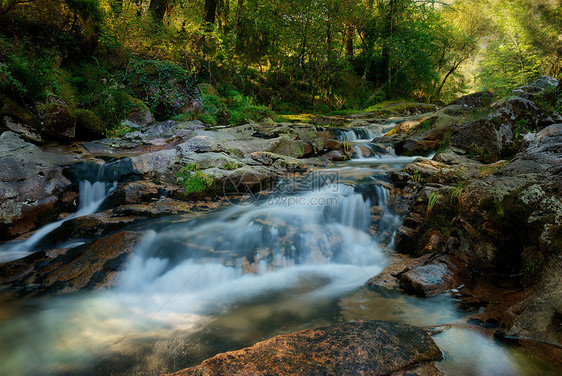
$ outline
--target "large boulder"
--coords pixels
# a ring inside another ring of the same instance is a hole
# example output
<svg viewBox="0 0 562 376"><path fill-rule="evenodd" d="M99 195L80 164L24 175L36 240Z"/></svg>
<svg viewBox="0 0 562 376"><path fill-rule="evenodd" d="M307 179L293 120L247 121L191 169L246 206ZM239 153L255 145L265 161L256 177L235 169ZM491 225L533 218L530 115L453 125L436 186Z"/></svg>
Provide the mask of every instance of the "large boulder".
<svg viewBox="0 0 562 376"><path fill-rule="evenodd" d="M98 139L105 137L107 129L107 125L101 121L101 119L93 112L89 110L83 109L75 109L74 113L77 119L76 124L76 138L81 140L85 140Z"/></svg>
<svg viewBox="0 0 562 376"><path fill-rule="evenodd" d="M8 98L6 98L0 108L0 132L7 130L17 133L23 138L28 141L39 143L43 142L39 121L34 115L14 101Z"/></svg>
<svg viewBox="0 0 562 376"><path fill-rule="evenodd" d="M488 91L480 91L482 92L471 93L473 94L466 95L451 102L447 106L457 105L470 108L481 107L487 106L491 104L493 99L493 94Z"/></svg>
<svg viewBox="0 0 562 376"><path fill-rule="evenodd" d="M432 363L443 355L429 335L422 330L408 325L382 321L357 321L297 332L292 334L275 337L245 349L219 354L195 367L188 368L172 374L176 376L198 375L203 376L251 375L255 376L264 375L290 376L301 375L444 375Z"/></svg>
<svg viewBox="0 0 562 376"><path fill-rule="evenodd" d="M545 112L535 102L519 97L511 97L494 105L494 111L489 115L481 119L463 124L455 128L450 140L451 145L470 152L475 152L483 156L488 156L490 161L500 156L513 151L514 142L521 139L523 133L542 128L562 120L561 114Z"/></svg>
<svg viewBox="0 0 562 376"><path fill-rule="evenodd" d="M86 289L98 289L111 287L116 284L119 271L123 270L141 236L136 233L123 231L82 246L70 249L61 249L45 250L34 253L24 258L0 265L0 284L11 286L12 290L23 294L34 293L54 293L59 294L75 292Z"/></svg>
<svg viewBox="0 0 562 376"><path fill-rule="evenodd" d="M72 185L70 181L62 174L63 167L75 162L75 157L44 152L38 147L23 140L19 135L8 131L0 135L0 199L0 239L9 239L29 231L54 219L61 212L68 208L75 197L69 191Z"/></svg>
<svg viewBox="0 0 562 376"><path fill-rule="evenodd" d="M45 107L43 119L44 131L45 134L53 138L67 140L74 140L76 136L77 117L72 109L68 105L57 103L50 103Z"/></svg>

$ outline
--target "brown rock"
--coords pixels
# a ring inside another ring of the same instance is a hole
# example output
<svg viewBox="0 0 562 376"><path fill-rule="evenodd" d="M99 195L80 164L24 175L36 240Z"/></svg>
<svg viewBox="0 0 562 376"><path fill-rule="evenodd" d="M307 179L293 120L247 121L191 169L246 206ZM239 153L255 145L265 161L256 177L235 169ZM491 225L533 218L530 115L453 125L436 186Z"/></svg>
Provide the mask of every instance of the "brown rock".
<svg viewBox="0 0 562 376"><path fill-rule="evenodd" d="M0 265L0 284L7 284L13 289L23 293L66 293L75 292L85 289L99 289L113 286L118 272L123 269L140 237L136 233L124 231L98 240L91 244L82 246L67 250L53 250L37 252L27 257Z"/></svg>
<svg viewBox="0 0 562 376"><path fill-rule="evenodd" d="M70 140L75 140L77 119L71 108L65 105L56 103L52 103L47 106L45 112L43 121L44 123L44 129L45 133L55 138Z"/></svg>
<svg viewBox="0 0 562 376"><path fill-rule="evenodd" d="M242 350L227 352L206 360L198 366L185 369L172 375L178 376L199 375L213 376L242 375L254 376L265 375L287 376L302 375L443 375L434 368L424 366L440 358L442 354L429 335L422 330L412 326L383 321L357 321L297 332L292 334L274 337Z"/></svg>
<svg viewBox="0 0 562 376"><path fill-rule="evenodd" d="M399 279L401 287L407 292L423 297L433 296L444 292L459 285L461 279L460 275L461 271L459 267L454 263L450 257L440 257L431 262L414 268L400 275Z"/></svg>

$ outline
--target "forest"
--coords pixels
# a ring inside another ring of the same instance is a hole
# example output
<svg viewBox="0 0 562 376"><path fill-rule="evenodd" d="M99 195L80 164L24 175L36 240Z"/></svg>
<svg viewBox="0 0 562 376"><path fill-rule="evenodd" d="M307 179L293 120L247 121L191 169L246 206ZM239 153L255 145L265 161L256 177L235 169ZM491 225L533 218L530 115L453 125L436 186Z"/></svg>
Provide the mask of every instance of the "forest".
<svg viewBox="0 0 562 376"><path fill-rule="evenodd" d="M61 98L70 106L91 110L113 129L128 108L142 105L129 96L140 96L131 86L132 72L148 60L168 64L169 73L198 84L210 84L213 89L204 96L202 112L189 115L211 123L241 124L241 112L256 121L265 115L307 112L321 113L366 109L388 99L409 98L432 103L445 103L471 91L488 90L502 96L514 86L543 74L558 78L562 71L560 30L562 26L562 11L558 0L516 0L507 2L495 0L434 1L428 0L289 0L283 1L235 0L1 0L0 87L2 95L16 98L28 106L51 96ZM145 95L141 100L154 111L157 104ZM159 109L156 117L170 117L179 114Z"/></svg>

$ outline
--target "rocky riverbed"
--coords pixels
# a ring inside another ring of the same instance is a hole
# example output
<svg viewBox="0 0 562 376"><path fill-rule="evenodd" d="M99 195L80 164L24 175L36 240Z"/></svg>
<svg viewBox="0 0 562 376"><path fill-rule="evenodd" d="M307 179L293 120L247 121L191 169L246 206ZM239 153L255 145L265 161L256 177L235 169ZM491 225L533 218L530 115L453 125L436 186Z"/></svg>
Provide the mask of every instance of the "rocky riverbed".
<svg viewBox="0 0 562 376"><path fill-rule="evenodd" d="M267 197L283 179L299 179L335 166L341 180L355 184L355 191L343 195L354 206L348 223L343 208L330 212L334 223L352 225L349 229L374 236L376 245L362 239L360 255L367 249L377 249L393 262L374 262L387 268L362 277L367 282L365 294L409 294L429 299L450 296L467 314L444 325L421 324L431 335L454 328L475 327L487 336L518 344L557 369L562 369L562 302L561 298L562 234L562 117L555 109L560 97L558 81L544 77L514 91L512 97L494 102L489 93L475 93L441 108L420 104L399 105L375 113L315 118L312 123L276 123L270 120L231 128L212 129L199 122L165 122L140 126L124 137L68 144L35 145L10 130L0 134L0 217L1 251L13 260L0 265L1 300L10 304L34 299L116 289L146 241L146 221L167 229L169 223L203 222L220 208L253 201L259 195ZM277 368L280 374L349 373L387 375L411 374L426 375L443 374L432 364L442 356L432 339L423 331L407 325L368 321L320 328L268 339L246 349L218 355L177 374L259 374ZM320 241L326 227L312 228L311 222L275 223L274 216L252 223L279 237L279 244L268 237L253 255L241 255L233 249L248 247L251 238L236 240L236 231L222 233L222 226L204 228L215 242L198 241L197 227L187 239L202 258L218 257L226 267L233 265L245 274L258 274L267 259L267 271L281 267L274 248L281 247L282 256L299 264L304 258L337 262L337 252L350 252L346 235L327 226L336 236ZM83 212L78 199L85 194L81 181L104 183L97 209ZM381 163L394 149L397 155L435 155L431 158L405 160L399 169L372 169L372 163ZM32 242L34 231L58 220L58 226ZM193 176L205 180L204 189L190 190ZM233 226L248 213L240 212L223 220ZM354 163L354 181L347 177L347 163ZM369 221L356 222L365 207ZM7 320L22 312L17 307ZM359 166L371 163L366 173ZM302 240L305 233L314 240ZM169 237L182 237L172 231Z"/></svg>

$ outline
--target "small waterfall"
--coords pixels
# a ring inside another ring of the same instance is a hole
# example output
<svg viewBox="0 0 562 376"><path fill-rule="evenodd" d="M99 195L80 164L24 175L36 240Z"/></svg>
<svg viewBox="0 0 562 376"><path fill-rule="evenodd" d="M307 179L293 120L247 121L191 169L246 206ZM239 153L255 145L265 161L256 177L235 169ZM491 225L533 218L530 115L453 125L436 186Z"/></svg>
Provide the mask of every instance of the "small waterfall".
<svg viewBox="0 0 562 376"><path fill-rule="evenodd" d="M39 229L25 241L19 242L6 243L0 247L0 263L6 262L24 257L36 251L34 248L44 237L59 227L65 222L72 219L92 214L96 212L104 200L117 186L117 179L112 182L82 180L79 184L79 204L78 211L61 220L46 225ZM105 164L98 167L97 177L101 179L104 175Z"/></svg>
<svg viewBox="0 0 562 376"><path fill-rule="evenodd" d="M350 142L357 142L358 140L357 134L355 133L354 129L340 129L338 134L337 137L339 140Z"/></svg>
<svg viewBox="0 0 562 376"><path fill-rule="evenodd" d="M189 312L200 312L218 304L222 304L293 286L304 278L320 278L324 287L317 290L318 294L331 294L359 286L373 273L381 270L385 259L377 244L367 232L370 225L370 202L348 185L337 183L329 183L311 191L300 192L291 192L280 190L250 207L228 207L219 216L201 222L170 225L159 232L149 231L138 248L127 270L123 273L119 291L128 296L142 296L145 301L148 296L157 308L169 294L181 289L181 297L170 303L170 310L184 308L189 301Z"/></svg>

